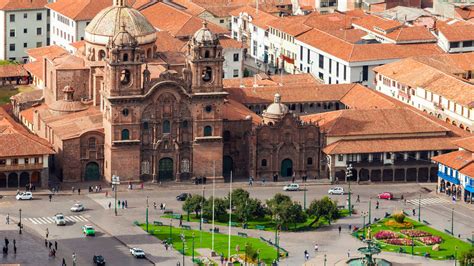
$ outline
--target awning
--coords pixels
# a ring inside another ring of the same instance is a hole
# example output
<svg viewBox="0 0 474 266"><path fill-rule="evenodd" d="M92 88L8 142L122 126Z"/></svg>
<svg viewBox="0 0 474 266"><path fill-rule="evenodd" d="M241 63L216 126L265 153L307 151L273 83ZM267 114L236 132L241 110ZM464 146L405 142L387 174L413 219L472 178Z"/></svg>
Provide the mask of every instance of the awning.
<svg viewBox="0 0 474 266"><path fill-rule="evenodd" d="M470 191L468 192L474 193L474 187L468 185L468 186L465 187L465 190Z"/></svg>
<svg viewBox="0 0 474 266"><path fill-rule="evenodd" d="M443 179L449 182L454 184L459 185L460 183L459 179L454 178L445 174L441 172L438 172L438 176Z"/></svg>

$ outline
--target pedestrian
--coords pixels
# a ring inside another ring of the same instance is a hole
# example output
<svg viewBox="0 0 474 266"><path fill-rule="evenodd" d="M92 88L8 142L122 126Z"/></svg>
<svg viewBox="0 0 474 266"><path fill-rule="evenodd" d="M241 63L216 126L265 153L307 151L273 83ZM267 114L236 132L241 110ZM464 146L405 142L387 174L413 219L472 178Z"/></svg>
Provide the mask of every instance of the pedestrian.
<svg viewBox="0 0 474 266"><path fill-rule="evenodd" d="M17 248L16 245L14 245L13 250L14 250L14 254L18 253L17 252Z"/></svg>
<svg viewBox="0 0 474 266"><path fill-rule="evenodd" d="M45 241L45 247L48 247L48 242L46 238Z"/></svg>
<svg viewBox="0 0 474 266"><path fill-rule="evenodd" d="M62 266L66 266L66 262L64 257L62 261Z"/></svg>
<svg viewBox="0 0 474 266"><path fill-rule="evenodd" d="M452 199L453 203L457 202L456 201L456 197L455 194L453 194Z"/></svg>
<svg viewBox="0 0 474 266"><path fill-rule="evenodd" d="M165 243L165 250L168 250L168 245L169 244Z"/></svg>
<svg viewBox="0 0 474 266"><path fill-rule="evenodd" d="M49 235L49 231L47 227L45 231L46 239L47 239Z"/></svg>
<svg viewBox="0 0 474 266"><path fill-rule="evenodd" d="M108 197L108 191L105 192L105 197Z"/></svg>
<svg viewBox="0 0 474 266"><path fill-rule="evenodd" d="M81 190L82 189L78 188L78 195L80 195Z"/></svg>
<svg viewBox="0 0 474 266"><path fill-rule="evenodd" d="M348 250L347 253L348 258L350 258L350 250Z"/></svg>
<svg viewBox="0 0 474 266"><path fill-rule="evenodd" d="M144 188L144 183L142 181L141 186L142 191Z"/></svg>
<svg viewBox="0 0 474 266"><path fill-rule="evenodd" d="M338 230L340 235L342 229L340 225L339 225Z"/></svg>
<svg viewBox="0 0 474 266"><path fill-rule="evenodd" d="M119 200L117 201L120 208L121 202L120 200Z"/></svg>
<svg viewBox="0 0 474 266"><path fill-rule="evenodd" d="M51 203L52 198L52 194L49 194L49 200Z"/></svg>
<svg viewBox="0 0 474 266"><path fill-rule="evenodd" d="M413 216L417 215L416 214L416 210L414 208L412 211Z"/></svg>
<svg viewBox="0 0 474 266"><path fill-rule="evenodd" d="M50 241L48 242L49 248L50 250L52 247L52 242Z"/></svg>
<svg viewBox="0 0 474 266"><path fill-rule="evenodd" d="M56 240L54 243L54 244L56 251L58 248L58 244Z"/></svg>
<svg viewBox="0 0 474 266"><path fill-rule="evenodd" d="M108 207L110 210L111 206L111 202L108 203Z"/></svg>
<svg viewBox="0 0 474 266"><path fill-rule="evenodd" d="M73 266L77 265L76 264L76 259L77 261L76 256L75 252L73 252L72 257Z"/></svg>
<svg viewBox="0 0 474 266"><path fill-rule="evenodd" d="M75 187L73 186L72 186L72 191L73 195L75 191Z"/></svg>
<svg viewBox="0 0 474 266"><path fill-rule="evenodd" d="M304 257L306 261L309 259L309 254L307 250L305 250L304 253Z"/></svg>
<svg viewBox="0 0 474 266"><path fill-rule="evenodd" d="M100 184L99 186L99 192L103 191L102 190L102 188Z"/></svg>
<svg viewBox="0 0 474 266"><path fill-rule="evenodd" d="M166 203L163 203L163 210L166 210Z"/></svg>
<svg viewBox="0 0 474 266"><path fill-rule="evenodd" d="M5 240L5 245L8 249L9 242L8 238L5 237L4 242Z"/></svg>
<svg viewBox="0 0 474 266"><path fill-rule="evenodd" d="M349 229L350 233L352 230L352 226L353 225L349 224Z"/></svg>
<svg viewBox="0 0 474 266"><path fill-rule="evenodd" d="M160 203L160 210L163 210L163 203Z"/></svg>
<svg viewBox="0 0 474 266"><path fill-rule="evenodd" d="M9 220L10 220L9 214L7 214L6 219L6 224L9 224Z"/></svg>
<svg viewBox="0 0 474 266"><path fill-rule="evenodd" d="M357 198L356 202L359 203L360 201L360 197L361 196L357 195Z"/></svg>
<svg viewBox="0 0 474 266"><path fill-rule="evenodd" d="M221 255L220 259L221 263L221 265L224 265L224 256Z"/></svg>
<svg viewBox="0 0 474 266"><path fill-rule="evenodd" d="M180 227L182 227L182 217L184 216L180 215L179 224Z"/></svg>
<svg viewBox="0 0 474 266"><path fill-rule="evenodd" d="M379 201L377 199L376 204L376 209L379 209Z"/></svg>
<svg viewBox="0 0 474 266"><path fill-rule="evenodd" d="M125 208L128 208L128 202L129 201L125 200Z"/></svg>
<svg viewBox="0 0 474 266"><path fill-rule="evenodd" d="M156 202L153 202L153 206L156 211L157 207Z"/></svg>
<svg viewBox="0 0 474 266"><path fill-rule="evenodd" d="M319 249L319 247L317 243L316 243L314 247L314 251L317 252Z"/></svg>
<svg viewBox="0 0 474 266"><path fill-rule="evenodd" d="M16 239L13 239L13 245L15 248L16 244Z"/></svg>

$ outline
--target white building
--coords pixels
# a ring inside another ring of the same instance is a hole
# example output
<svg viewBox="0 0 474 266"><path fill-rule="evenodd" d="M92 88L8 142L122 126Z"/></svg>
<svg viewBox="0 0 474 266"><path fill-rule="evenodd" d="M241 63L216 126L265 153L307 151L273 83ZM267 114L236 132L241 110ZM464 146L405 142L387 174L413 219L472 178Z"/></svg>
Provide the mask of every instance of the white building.
<svg viewBox="0 0 474 266"><path fill-rule="evenodd" d="M51 44L60 46L72 53L75 49L70 44L84 39L85 33L85 28L94 17L103 9L113 4L111 0L59 0L46 6L51 10Z"/></svg>
<svg viewBox="0 0 474 266"><path fill-rule="evenodd" d="M28 58L26 50L30 48L34 48L49 45L49 20L48 11L45 7L47 0L31 0L27 1L11 0L0 1L0 60L9 60L21 62L26 62Z"/></svg>
<svg viewBox="0 0 474 266"><path fill-rule="evenodd" d="M243 66L242 68L243 60L243 49L241 43L231 38L223 36L219 38L220 44L223 48L223 55L225 60L223 65L224 75L224 79L235 78L239 78L243 77Z"/></svg>
<svg viewBox="0 0 474 266"><path fill-rule="evenodd" d="M460 25L455 24L453 25L448 25L438 28L438 45L445 51L450 53L469 52L474 52L474 25L470 24L466 24Z"/></svg>

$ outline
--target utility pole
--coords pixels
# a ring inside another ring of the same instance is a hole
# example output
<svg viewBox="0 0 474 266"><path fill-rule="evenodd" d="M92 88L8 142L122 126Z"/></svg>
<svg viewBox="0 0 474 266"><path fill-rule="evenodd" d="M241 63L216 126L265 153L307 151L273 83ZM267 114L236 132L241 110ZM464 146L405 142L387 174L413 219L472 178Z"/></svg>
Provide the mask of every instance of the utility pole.
<svg viewBox="0 0 474 266"><path fill-rule="evenodd" d="M185 237L183 233L181 233L182 247L182 256L183 266L185 266Z"/></svg>
<svg viewBox="0 0 474 266"><path fill-rule="evenodd" d="M306 184L305 182L304 191L304 204L303 209L306 210Z"/></svg>
<svg viewBox="0 0 474 266"><path fill-rule="evenodd" d="M452 208L451 219L451 233L454 237L454 208Z"/></svg>
<svg viewBox="0 0 474 266"><path fill-rule="evenodd" d="M169 229L170 227L169 238L169 244L172 244L172 218L170 218L170 222Z"/></svg>
<svg viewBox="0 0 474 266"><path fill-rule="evenodd" d="M19 233L21 236L22 232L22 228L21 217L21 213L22 211L20 207L19 212L19 225L18 223L19 229Z"/></svg>
<svg viewBox="0 0 474 266"><path fill-rule="evenodd" d="M192 236L192 260L194 264L195 255L194 248L194 244L195 236L193 231Z"/></svg>

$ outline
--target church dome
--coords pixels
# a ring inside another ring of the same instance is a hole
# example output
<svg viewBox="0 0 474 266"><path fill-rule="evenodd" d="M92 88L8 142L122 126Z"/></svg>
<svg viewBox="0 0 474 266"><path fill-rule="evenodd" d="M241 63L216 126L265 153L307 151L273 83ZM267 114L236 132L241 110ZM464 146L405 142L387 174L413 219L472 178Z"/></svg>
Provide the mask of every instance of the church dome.
<svg viewBox="0 0 474 266"><path fill-rule="evenodd" d="M203 23L203 27L194 33L193 38L194 43L198 44L207 45L213 45L218 39L218 37L213 33L211 31L207 26L207 22L205 20Z"/></svg>
<svg viewBox="0 0 474 266"><path fill-rule="evenodd" d="M288 108L285 104L281 103L281 96L277 93L276 95L275 93L274 103L270 104L264 112L265 114L269 115L282 116L288 113Z"/></svg>
<svg viewBox="0 0 474 266"><path fill-rule="evenodd" d="M115 0L114 5L103 10L96 15L85 29L85 40L92 43L98 44L107 45L110 39L115 37L122 31L124 26L126 32L130 34L138 43L139 45L153 43L156 39L156 30L142 14L137 10L130 7L126 6L123 0Z"/></svg>
<svg viewBox="0 0 474 266"><path fill-rule="evenodd" d="M114 36L113 41L114 45L117 46L125 46L129 45L130 46L134 45L137 41L136 40L131 34L127 32L125 28L126 28L125 25L122 25L122 27L121 31Z"/></svg>

